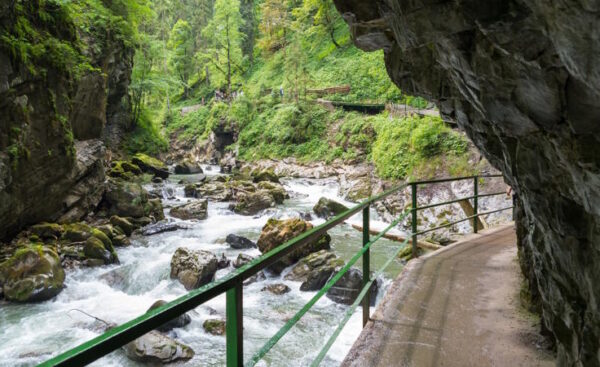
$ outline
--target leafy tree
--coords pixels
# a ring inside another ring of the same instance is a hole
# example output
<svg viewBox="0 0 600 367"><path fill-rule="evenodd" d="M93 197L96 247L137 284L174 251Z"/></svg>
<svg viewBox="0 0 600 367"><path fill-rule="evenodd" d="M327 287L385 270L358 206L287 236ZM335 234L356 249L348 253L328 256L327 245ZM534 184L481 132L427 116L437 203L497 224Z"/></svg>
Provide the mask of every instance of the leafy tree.
<svg viewBox="0 0 600 367"><path fill-rule="evenodd" d="M232 80L237 76L243 74L243 66L244 58L242 52L241 46L244 36L240 29L243 23L240 11L240 4L239 0L216 0L214 7L214 16L202 32L203 36L208 42L205 51L200 54L201 60L210 65L211 71L223 78L213 81L218 85L226 85L228 94L230 94L232 87Z"/></svg>
<svg viewBox="0 0 600 367"><path fill-rule="evenodd" d="M272 52L284 47L285 45L286 32L290 25L290 14L287 6L284 0L265 0L260 7L262 18L259 27L261 34L261 38L258 44L261 49Z"/></svg>
<svg viewBox="0 0 600 367"><path fill-rule="evenodd" d="M339 43L335 40L336 23L340 18L339 14L336 9L332 1L333 0L304 0L302 7L298 8L295 14L297 18L305 21L310 20L315 28L316 31L322 32L328 35L334 45L338 48L340 47Z"/></svg>
<svg viewBox="0 0 600 367"><path fill-rule="evenodd" d="M172 51L170 62L171 65L175 71L184 89L184 95L187 99L189 95L189 86L188 81L194 69L194 51L193 47L194 43L192 29L188 22L180 19L175 24L172 29L168 44L169 47Z"/></svg>
<svg viewBox="0 0 600 367"><path fill-rule="evenodd" d="M306 90L306 85L309 79L309 74L307 68L308 59L307 59L306 54L299 39L299 34L295 38L286 49L284 68L285 72L287 85L289 86L295 100L298 103L299 96L302 90Z"/></svg>

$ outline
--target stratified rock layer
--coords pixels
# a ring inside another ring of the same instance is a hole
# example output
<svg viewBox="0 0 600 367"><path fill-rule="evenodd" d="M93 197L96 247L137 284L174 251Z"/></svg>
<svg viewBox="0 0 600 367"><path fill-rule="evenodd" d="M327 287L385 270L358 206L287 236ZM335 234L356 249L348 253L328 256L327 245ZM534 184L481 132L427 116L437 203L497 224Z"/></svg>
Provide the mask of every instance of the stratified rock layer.
<svg viewBox="0 0 600 367"><path fill-rule="evenodd" d="M518 224L521 261L534 295L539 295L545 325L551 330L557 341L558 365L579 366L600 365L600 314L599 309L600 285L600 148L600 3L596 1L577 2L570 0L547 2L537 0L509 1L431 1L333 0L349 26L356 45L366 50L384 49L388 74L404 92L435 100L444 118L458 123L493 165L502 171L518 196L524 215Z"/></svg>

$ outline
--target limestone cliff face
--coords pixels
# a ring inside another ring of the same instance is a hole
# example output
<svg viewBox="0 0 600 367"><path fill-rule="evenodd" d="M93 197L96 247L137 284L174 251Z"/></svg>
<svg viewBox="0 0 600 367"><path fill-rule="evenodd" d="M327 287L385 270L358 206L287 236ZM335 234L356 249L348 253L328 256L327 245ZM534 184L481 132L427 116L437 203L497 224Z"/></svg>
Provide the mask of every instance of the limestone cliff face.
<svg viewBox="0 0 600 367"><path fill-rule="evenodd" d="M500 169L519 197L525 216L519 223L522 262L535 294L540 294L545 324L556 337L559 366L600 366L600 189L600 1L478 0L457 1L391 0L335 0L336 6L349 25L356 45L366 50L384 49L387 71L394 82L408 94L423 96L436 101L445 119L454 120L460 125L493 165Z"/></svg>
<svg viewBox="0 0 600 367"><path fill-rule="evenodd" d="M130 127L128 87L132 68L132 50L111 37L109 32L101 41L83 33L67 20L61 18L46 22L38 15L43 11L59 18L62 14L56 3L33 0L25 3L9 2L0 6L0 103L0 240L10 237L25 226L41 221L66 221L79 220L96 207L101 198L104 186L104 171L105 141L114 146L118 143L119 132ZM76 72L77 65L70 65L60 52L71 49L77 62L86 62L88 66ZM45 54L40 57L26 48L36 44L44 44ZM27 32L17 29L16 22L25 22L30 26Z"/></svg>

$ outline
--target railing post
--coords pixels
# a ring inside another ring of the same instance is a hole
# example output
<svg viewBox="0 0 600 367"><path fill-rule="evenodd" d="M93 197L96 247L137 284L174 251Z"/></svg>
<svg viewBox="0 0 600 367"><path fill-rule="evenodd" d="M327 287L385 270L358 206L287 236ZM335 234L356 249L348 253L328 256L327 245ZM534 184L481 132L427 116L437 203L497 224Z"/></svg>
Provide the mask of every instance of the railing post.
<svg viewBox="0 0 600 367"><path fill-rule="evenodd" d="M473 206L474 212L473 223L473 227L474 233L478 233L478 218L477 213L478 215L478 176L476 176L475 175L473 185L474 183L474 201Z"/></svg>
<svg viewBox="0 0 600 367"><path fill-rule="evenodd" d="M226 292L226 363L227 367L239 367L243 366L243 296L243 286L240 280L240 282Z"/></svg>
<svg viewBox="0 0 600 367"><path fill-rule="evenodd" d="M412 219L411 223L412 227L412 258L418 257L417 238L417 186L416 182L411 184L412 198Z"/></svg>
<svg viewBox="0 0 600 367"><path fill-rule="evenodd" d="M369 243L370 239L370 232L369 205L363 209L363 247ZM362 254L363 272L363 288L370 280L370 250L368 249ZM363 299L363 328L367 323L370 316L370 292L369 290Z"/></svg>

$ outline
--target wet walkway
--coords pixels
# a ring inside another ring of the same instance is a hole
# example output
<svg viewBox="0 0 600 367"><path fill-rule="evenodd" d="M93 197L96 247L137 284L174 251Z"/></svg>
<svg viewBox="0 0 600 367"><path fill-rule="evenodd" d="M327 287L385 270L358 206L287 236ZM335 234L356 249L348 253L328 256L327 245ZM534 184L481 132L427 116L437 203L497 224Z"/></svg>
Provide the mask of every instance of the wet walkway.
<svg viewBox="0 0 600 367"><path fill-rule="evenodd" d="M516 239L513 225L506 225L469 236L463 241L409 263L390 288L368 324L344 361L343 366L413 366L417 367L438 366L512 366L554 366L553 357L536 346L540 343L537 321L519 306L519 294L521 281L517 258Z"/></svg>

